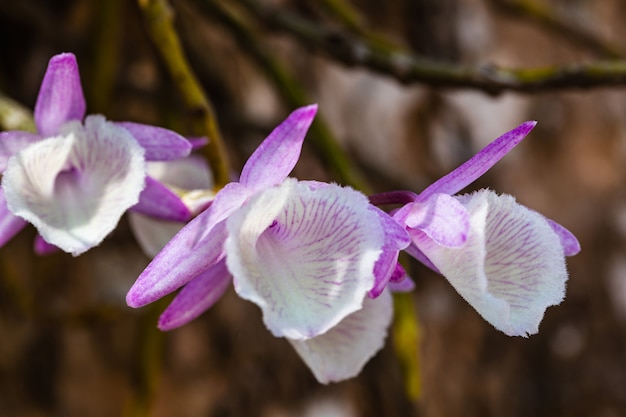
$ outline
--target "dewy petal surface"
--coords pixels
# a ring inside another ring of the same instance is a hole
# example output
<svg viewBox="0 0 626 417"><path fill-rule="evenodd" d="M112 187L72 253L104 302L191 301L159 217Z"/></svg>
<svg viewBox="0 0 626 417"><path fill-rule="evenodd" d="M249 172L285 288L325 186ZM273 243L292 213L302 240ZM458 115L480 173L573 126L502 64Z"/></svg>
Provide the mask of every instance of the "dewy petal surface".
<svg viewBox="0 0 626 417"><path fill-rule="evenodd" d="M160 317L158 327L162 330L171 330L187 323L196 318L211 307L224 293L230 284L232 278L226 266L225 260L222 260L185 285Z"/></svg>
<svg viewBox="0 0 626 417"><path fill-rule="evenodd" d="M125 130L105 121L101 116L90 116L85 121L84 127L79 121L66 124L60 135L41 141L26 148L10 159L2 184L10 210L15 214L32 223L47 242L75 255L79 254L97 245L114 229L123 213L131 206L137 203L139 195L144 186L145 169L143 157L143 150Z"/></svg>
<svg viewBox="0 0 626 417"><path fill-rule="evenodd" d="M58 134L62 125L70 120L82 120L85 114L85 104L76 57L70 53L62 53L51 58L41 85L34 111L34 119L40 136L53 136Z"/></svg>
<svg viewBox="0 0 626 417"><path fill-rule="evenodd" d="M128 130L137 141L145 149L145 159L148 161L162 161L178 159L189 155L193 145L185 138L179 134L170 130L155 126L131 122L116 122L115 124Z"/></svg>
<svg viewBox="0 0 626 417"><path fill-rule="evenodd" d="M0 172L4 172L7 166L9 159L18 152L41 139L39 135L33 133L21 131L0 132Z"/></svg>
<svg viewBox="0 0 626 417"><path fill-rule="evenodd" d="M271 332L278 337L284 336L293 339L307 339L326 332L351 313L360 309L365 295L374 283L373 267L384 246L384 234L376 214L370 210L367 198L354 190L334 185L320 187L288 178L279 186L260 192L228 219L229 236L226 242L227 264L234 278L235 291L243 298L252 301L262 309L264 321Z"/></svg>
<svg viewBox="0 0 626 417"><path fill-rule="evenodd" d="M287 177L297 163L301 150L303 141L317 111L317 105L311 105L297 109L293 112L278 126L272 131L268 137L264 140L250 157L243 168L240 178L240 183L254 190L259 190L279 184Z"/></svg>
<svg viewBox="0 0 626 417"><path fill-rule="evenodd" d="M389 291L384 291L381 296L375 299L366 298L361 309L344 318L339 324L323 334L308 340L296 340L288 339L297 352L312 371L318 381L322 383L336 382L356 376L371 357L375 355L383 346L392 317L393 311L392 299Z"/></svg>
<svg viewBox="0 0 626 417"><path fill-rule="evenodd" d="M448 174L438 180L425 189L419 196L421 200L425 199L434 194L440 193L452 195L457 193L470 184L485 173L503 157L526 137L536 124L534 121L529 121L522 124L516 128L502 135L484 148L470 159Z"/></svg>
<svg viewBox="0 0 626 417"><path fill-rule="evenodd" d="M483 190L473 194L458 197L460 202L466 206L471 216L471 231L465 246L458 248L444 248L427 239L418 242L418 246L438 268L459 293L490 323L506 334L526 336L537 332L539 324L547 307L560 303L564 296L567 273L565 267L564 254L559 238L543 216L515 202L514 198L506 195L500 196L488 190Z"/></svg>

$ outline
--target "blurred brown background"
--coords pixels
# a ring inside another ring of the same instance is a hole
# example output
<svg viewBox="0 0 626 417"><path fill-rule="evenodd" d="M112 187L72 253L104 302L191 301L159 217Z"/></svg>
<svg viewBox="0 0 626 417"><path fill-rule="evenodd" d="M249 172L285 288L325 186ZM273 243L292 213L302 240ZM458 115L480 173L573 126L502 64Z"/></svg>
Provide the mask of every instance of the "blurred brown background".
<svg viewBox="0 0 626 417"><path fill-rule="evenodd" d="M376 192L404 188L418 192L430 182L457 166L494 138L530 118L540 122L528 139L474 185L516 195L518 201L568 226L580 239L583 251L569 260L570 278L566 301L548 310L538 334L527 339L506 337L481 319L443 279L414 262L410 271L417 284L414 299L421 329L418 355L421 371L422 394L417 402L405 395L402 369L391 340L356 379L328 386L319 385L286 341L273 338L263 325L257 308L229 292L214 308L189 325L164 335L156 330L156 321L164 303L133 311L124 304L125 293L148 261L129 234L125 219L103 245L76 259L64 254L36 258L31 249L34 230L30 227L0 251L0 415L5 416L362 416L626 416L626 87L489 95L477 89L443 89L421 84L406 85L365 68L348 68L305 45L277 28L269 28L236 1L172 0L172 13L191 65L214 104L235 170L239 168L256 145L294 106L269 78L250 51L259 46L291 74L308 99L320 104L320 116ZM102 113L112 120L132 120L166 126L190 135L189 115L146 30L138 3L119 0L0 1L0 92L32 109L49 57L67 50L77 55L90 113ZM525 68L626 56L626 4L620 1L560 0L533 2L550 10L552 21L497 0L353 0L348 3L358 12L359 36L375 36L410 53L455 65L495 64ZM347 32L351 31L332 9L333 1L293 0L262 3L294 12L324 28ZM303 179L338 180L314 146L308 143L294 174ZM232 27L213 7L222 8L252 26L255 44L238 42Z"/></svg>

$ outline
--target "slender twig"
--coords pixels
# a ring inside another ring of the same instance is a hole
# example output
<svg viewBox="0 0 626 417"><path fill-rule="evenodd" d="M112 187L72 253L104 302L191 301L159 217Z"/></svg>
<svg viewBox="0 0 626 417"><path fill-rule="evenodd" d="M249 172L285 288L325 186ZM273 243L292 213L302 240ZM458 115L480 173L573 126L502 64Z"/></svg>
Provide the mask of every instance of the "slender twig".
<svg viewBox="0 0 626 417"><path fill-rule="evenodd" d="M154 43L158 48L173 79L177 85L191 113L195 118L197 131L193 134L208 136L209 142L203 149L212 169L217 189L229 182L230 178L230 169L226 149L221 136L213 107L207 96L203 91L199 82L188 64L172 21L172 13L166 0L137 0L143 12Z"/></svg>
<svg viewBox="0 0 626 417"><path fill-rule="evenodd" d="M222 3L211 0L196 0L195 4L201 11L216 19L229 30L241 46L255 61L266 75L273 83L289 107L299 107L310 103L306 92L299 82L289 72L273 55L270 50L259 42L259 36L238 16L223 7ZM366 183L343 148L337 142L322 116L318 114L310 129L313 145L323 156L325 161L341 182L363 191L367 191Z"/></svg>
<svg viewBox="0 0 626 417"><path fill-rule="evenodd" d="M545 4L535 0L491 0L491 3L500 10L516 18L523 18L536 23L541 26L562 37L562 39L587 49L605 58L616 59L623 58L624 55L617 46L609 42L599 38L597 34L593 33L580 25L565 18Z"/></svg>
<svg viewBox="0 0 626 417"><path fill-rule="evenodd" d="M464 88L477 89L495 95L506 91L531 92L572 89L583 89L613 86L626 86L626 61L605 61L533 68L506 68L491 64L479 66L467 66L434 61L421 58L409 53L380 48L363 38L353 34L347 34L321 26L290 11L262 5L257 0L239 0L243 5L270 28L287 33L306 46L348 66L361 66L392 77L403 83L420 83L439 88Z"/></svg>

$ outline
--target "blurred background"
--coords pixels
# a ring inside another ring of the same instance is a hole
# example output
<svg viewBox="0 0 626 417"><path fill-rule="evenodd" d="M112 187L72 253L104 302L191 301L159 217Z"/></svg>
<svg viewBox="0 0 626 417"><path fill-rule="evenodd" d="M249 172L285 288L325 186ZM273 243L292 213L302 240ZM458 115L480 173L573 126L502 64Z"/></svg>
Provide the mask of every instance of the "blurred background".
<svg viewBox="0 0 626 417"><path fill-rule="evenodd" d="M515 195L519 202L565 225L579 237L583 252L568 260L570 276L565 302L548 309L539 333L527 339L506 337L480 318L444 279L414 261L408 268L418 287L402 307L417 318L416 340L393 337L355 380L320 386L286 341L274 338L263 326L258 308L229 291L212 309L190 324L169 333L158 332L155 322L168 300L135 311L125 306L125 293L149 261L134 241L125 218L104 244L75 259L64 253L39 258L31 252L35 231L31 226L0 250L0 416L338 416L588 416L609 417L626 415L626 89L617 81L582 89L586 79L573 77L556 88L510 88L495 83L451 83L448 69L467 69L476 74L493 74L496 68L528 69L542 67L558 73L564 65L612 61L624 67L626 5L623 1L557 0L283 0L173 0L166 4L190 66L213 104L234 174L269 131L298 105L317 102L321 110L293 176L361 186L372 193L404 188L417 192L473 155L487 143L526 120L535 119L539 124L524 142L472 186ZM199 134L194 120L198 113L185 102L148 27L157 19L147 11L150 1L96 0L0 0L0 130L15 129L20 119L6 117L8 98L32 110L49 57L65 51L77 54L89 113L101 113L111 120L129 120L165 126L190 136ZM431 67L426 76L407 77L410 65Z"/></svg>

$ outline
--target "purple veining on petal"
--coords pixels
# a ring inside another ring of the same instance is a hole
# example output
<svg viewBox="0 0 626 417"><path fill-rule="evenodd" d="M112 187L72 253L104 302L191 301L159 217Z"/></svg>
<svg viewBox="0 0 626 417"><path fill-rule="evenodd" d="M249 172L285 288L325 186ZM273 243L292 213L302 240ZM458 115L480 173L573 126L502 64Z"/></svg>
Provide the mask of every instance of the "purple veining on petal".
<svg viewBox="0 0 626 417"><path fill-rule="evenodd" d="M565 254L565 256L573 256L579 253L581 249L580 243L579 242L572 232L571 232L563 226L556 222L550 219L546 219L548 223L556 234L558 235Z"/></svg>
<svg viewBox="0 0 626 417"><path fill-rule="evenodd" d="M181 326L193 320L211 307L223 294L230 285L232 278L226 266L225 260L222 260L207 270L202 273L184 286L168 307L162 314L159 319L158 327L162 330L171 330Z"/></svg>
<svg viewBox="0 0 626 417"><path fill-rule="evenodd" d="M451 172L438 180L425 189L419 196L421 201L437 193L441 193L453 195L457 193L470 184L485 173L505 155L524 139L537 123L534 121L529 121L522 124L516 128L504 134L489 144L473 157Z"/></svg>
<svg viewBox="0 0 626 417"><path fill-rule="evenodd" d="M293 112L278 126L274 129L249 158L242 170L240 181L245 186L255 190L259 190L279 184L289 175L299 158L303 141L317 111L317 105L311 105L297 109Z"/></svg>
<svg viewBox="0 0 626 417"><path fill-rule="evenodd" d="M191 212L179 197L164 185L158 181L146 175L145 182L145 187L139 197L139 202L129 209L130 210L163 220L185 222L191 218Z"/></svg>
<svg viewBox="0 0 626 417"><path fill-rule="evenodd" d="M439 270L417 246L413 243L403 250L424 265L435 272L441 274ZM412 233L420 234L429 239L424 233L419 230L416 230Z"/></svg>
<svg viewBox="0 0 626 417"><path fill-rule="evenodd" d="M178 159L188 156L192 148L192 144L185 138L177 133L170 130L159 127L131 122L115 122L115 124L128 130L145 150L145 159L149 161L161 161Z"/></svg>
<svg viewBox="0 0 626 417"><path fill-rule="evenodd" d="M81 85L78 67L75 56L70 53L62 53L51 58L42 82L34 111L34 118L39 133L43 136L52 136L58 133L61 126L71 120L82 120L85 114L85 102Z"/></svg>

